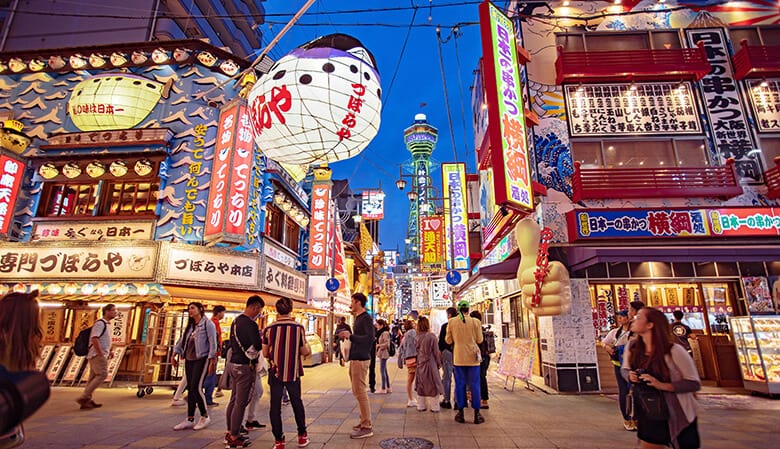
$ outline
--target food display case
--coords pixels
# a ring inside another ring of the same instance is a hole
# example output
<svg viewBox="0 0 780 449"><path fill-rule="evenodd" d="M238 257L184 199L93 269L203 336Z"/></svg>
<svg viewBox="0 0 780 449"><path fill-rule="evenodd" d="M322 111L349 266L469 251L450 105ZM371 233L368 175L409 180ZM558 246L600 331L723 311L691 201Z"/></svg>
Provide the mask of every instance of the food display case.
<svg viewBox="0 0 780 449"><path fill-rule="evenodd" d="M321 339L317 334L311 333L306 333L306 339L311 349L311 354L303 358L302 362L303 366L308 367L323 363L324 351L324 346Z"/></svg>
<svg viewBox="0 0 780 449"><path fill-rule="evenodd" d="M732 317L731 322L733 335L739 360L745 389L770 394L780 394L780 316L759 316L757 317Z"/></svg>

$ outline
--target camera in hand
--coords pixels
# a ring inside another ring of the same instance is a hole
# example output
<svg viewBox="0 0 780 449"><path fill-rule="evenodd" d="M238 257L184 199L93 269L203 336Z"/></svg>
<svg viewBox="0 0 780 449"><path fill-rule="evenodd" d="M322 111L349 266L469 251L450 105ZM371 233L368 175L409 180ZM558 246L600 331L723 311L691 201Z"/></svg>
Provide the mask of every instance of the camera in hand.
<svg viewBox="0 0 780 449"><path fill-rule="evenodd" d="M10 432L36 411L48 400L50 393L49 381L44 374L36 371L9 372L0 364L0 436ZM0 440L0 448L12 447L23 442L23 438L19 441L6 441Z"/></svg>

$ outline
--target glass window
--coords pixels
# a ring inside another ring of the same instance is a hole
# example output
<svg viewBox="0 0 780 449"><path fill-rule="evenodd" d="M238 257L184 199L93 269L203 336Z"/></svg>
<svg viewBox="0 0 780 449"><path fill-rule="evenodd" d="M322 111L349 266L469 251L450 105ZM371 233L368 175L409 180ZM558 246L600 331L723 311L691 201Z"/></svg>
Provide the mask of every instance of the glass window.
<svg viewBox="0 0 780 449"><path fill-rule="evenodd" d="M39 211L38 216L92 216L98 201L98 183L86 184L61 184L47 183L44 189L46 201L41 203L45 208Z"/></svg>
<svg viewBox="0 0 780 449"><path fill-rule="evenodd" d="M650 35L653 49L677 49L681 48L680 34L676 31L651 31Z"/></svg>
<svg viewBox="0 0 780 449"><path fill-rule="evenodd" d="M675 166L675 162L674 153L671 140L663 140L659 141L655 140L637 141L612 140L604 143L604 164L606 168L628 167L641 168L647 168Z"/></svg>
<svg viewBox="0 0 780 449"><path fill-rule="evenodd" d="M701 140L683 140L679 139L674 141L677 155L677 166L682 167L704 167L709 165L706 148L704 144Z"/></svg>
<svg viewBox="0 0 780 449"><path fill-rule="evenodd" d="M288 217L286 217L285 230L285 246L295 252L298 252L299 246L299 226L295 221Z"/></svg>
<svg viewBox="0 0 780 449"><path fill-rule="evenodd" d="M760 27L761 40L763 45L770 46L775 46L780 45L780 27Z"/></svg>
<svg viewBox="0 0 780 449"><path fill-rule="evenodd" d="M587 35L587 51L613 51L636 50L649 49L649 39L647 33L620 33L618 34L607 33L603 34Z"/></svg>
<svg viewBox="0 0 780 449"><path fill-rule="evenodd" d="M601 142L572 142L572 146L574 154L575 160L580 162L582 164L582 168L600 168L604 166L601 149Z"/></svg>
<svg viewBox="0 0 780 449"><path fill-rule="evenodd" d="M140 182L138 183L113 183L108 186L108 215L124 215L145 214L154 213L156 208L159 185L157 182L151 183Z"/></svg>
<svg viewBox="0 0 780 449"><path fill-rule="evenodd" d="M556 36L556 45L563 47L563 51L584 51L584 36L580 34L560 34Z"/></svg>
<svg viewBox="0 0 780 449"><path fill-rule="evenodd" d="M266 231L266 235L267 235L278 242L282 243L283 241L284 225L285 215L278 207L272 204L267 204Z"/></svg>
<svg viewBox="0 0 780 449"><path fill-rule="evenodd" d="M762 137L760 140L761 150L763 154L765 163L767 168L773 168L775 165L774 159L780 157L780 138L766 138Z"/></svg>
<svg viewBox="0 0 780 449"><path fill-rule="evenodd" d="M742 47L741 46L741 41L746 38L748 45L752 45L756 46L761 44L758 33L756 28L746 28L744 29L733 29L729 30L729 34L735 51L739 51Z"/></svg>

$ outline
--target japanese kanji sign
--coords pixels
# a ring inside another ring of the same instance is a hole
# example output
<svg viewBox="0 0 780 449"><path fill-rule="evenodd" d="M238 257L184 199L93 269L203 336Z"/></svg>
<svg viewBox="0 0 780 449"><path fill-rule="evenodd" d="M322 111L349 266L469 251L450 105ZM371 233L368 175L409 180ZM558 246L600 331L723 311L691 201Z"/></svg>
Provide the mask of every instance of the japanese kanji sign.
<svg viewBox="0 0 780 449"><path fill-rule="evenodd" d="M165 270L162 276L163 282L167 280L174 280L178 283L187 283L197 285L216 285L252 289L259 287L259 260L257 255L194 247L183 245L170 244L164 262Z"/></svg>
<svg viewBox="0 0 780 449"><path fill-rule="evenodd" d="M14 209L20 186L24 173L24 163L4 155L0 155L0 235L8 234L14 214Z"/></svg>
<svg viewBox="0 0 780 449"><path fill-rule="evenodd" d="M532 210L534 206L524 111L524 102L522 97L520 65L517 54L517 45L514 26L511 20L490 2L483 2L479 6L483 48L484 78L488 102L488 108L491 161L494 173L495 203L500 204L508 204L526 210Z"/></svg>
<svg viewBox="0 0 780 449"><path fill-rule="evenodd" d="M464 163L442 163L442 188L445 193L445 208L444 220L446 240L446 257L448 269L465 270L470 269L470 258L468 240L468 211L466 197L466 169Z"/></svg>
<svg viewBox="0 0 780 449"><path fill-rule="evenodd" d="M444 220L442 216L428 216L420 218L421 247L422 263L423 270L436 271L444 270L443 257L443 234Z"/></svg>
<svg viewBox="0 0 780 449"><path fill-rule="evenodd" d="M312 188L311 199L311 216L309 232L309 242L308 269L309 273L313 273L326 274L327 262L327 255L329 254L328 241L330 222L330 199L331 187L330 182L317 182L315 181Z"/></svg>
<svg viewBox="0 0 780 449"><path fill-rule="evenodd" d="M756 146L748 119L742 104L739 85L734 78L725 31L721 28L708 28L706 29L686 29L685 31L690 47L702 43L712 68L709 74L702 79L699 84L702 93L704 106L708 116L713 138L721 159L734 158L736 172L741 177L757 183L762 181L762 171L757 155L751 152Z"/></svg>
<svg viewBox="0 0 780 449"><path fill-rule="evenodd" d="M361 214L362 218L375 220L384 218L384 202L385 194L380 190L367 190L362 192L361 205Z"/></svg>
<svg viewBox="0 0 780 449"><path fill-rule="evenodd" d="M694 100L690 83L656 83L567 85L563 87L566 95L566 112L571 136L635 135L701 134L699 114Z"/></svg>
<svg viewBox="0 0 780 449"><path fill-rule="evenodd" d="M0 279L11 279L18 281L61 279L66 280L84 280L109 279L113 281L122 279L133 280L153 280L157 261L157 245L153 242L134 241L132 245L109 245L93 244L89 246L64 246L60 243L56 244L5 244L0 251Z"/></svg>
<svg viewBox="0 0 780 449"><path fill-rule="evenodd" d="M265 257L262 272L262 287L264 291L275 292L292 299L305 300L306 296L306 275L300 272L294 270L272 261Z"/></svg>
<svg viewBox="0 0 780 449"><path fill-rule="evenodd" d="M627 210L603 209L578 210L567 213L570 241L586 239L619 238L687 238L780 236L780 208L725 208L721 209L681 209Z"/></svg>
<svg viewBox="0 0 780 449"><path fill-rule="evenodd" d="M137 240L151 240L155 221L146 220L144 221L110 222L80 222L68 221L50 222L52 221L34 223L34 229L33 233L39 241L64 240L75 241Z"/></svg>
<svg viewBox="0 0 780 449"><path fill-rule="evenodd" d="M446 308L452 306L452 302L449 285L446 280L442 279L431 280L430 285L430 299L432 308Z"/></svg>
<svg viewBox="0 0 780 449"><path fill-rule="evenodd" d="M247 108L242 99L223 108L220 114L218 131L207 207L205 233L206 240L218 240L225 242L241 244L245 242L249 190L252 174L253 150L253 134Z"/></svg>
<svg viewBox="0 0 780 449"><path fill-rule="evenodd" d="M749 96L756 120L757 127L760 132L780 132L780 78L761 80L762 79L747 80L749 91Z"/></svg>

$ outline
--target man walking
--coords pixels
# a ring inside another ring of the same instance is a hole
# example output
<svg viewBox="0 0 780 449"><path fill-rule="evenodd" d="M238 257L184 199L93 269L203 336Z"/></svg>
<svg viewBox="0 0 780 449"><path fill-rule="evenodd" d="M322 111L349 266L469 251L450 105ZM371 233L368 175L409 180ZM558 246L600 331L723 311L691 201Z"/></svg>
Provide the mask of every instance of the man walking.
<svg viewBox="0 0 780 449"><path fill-rule="evenodd" d="M265 328L263 334L263 355L269 362L268 382L270 389L270 409L269 414L272 430L275 440L274 449L285 449L285 438L282 422L282 397L284 390L288 392L290 403L292 407L297 427L298 447L305 447L309 445L310 441L306 430L305 411L301 396L301 383L300 378L304 373L301 357L309 355L311 351L306 341L305 328L294 321L290 314L293 308L293 302L288 298L283 297L276 301L277 320Z"/></svg>
<svg viewBox="0 0 780 449"><path fill-rule="evenodd" d="M103 405L93 402L92 397L94 392L105 380L108 374L107 363L108 359L113 358L113 352L110 351L111 343L110 321L116 317L117 311L114 304L109 304L102 307L103 317L94 323L90 335L90 340L89 351L87 355L90 369L90 375L82 395L76 400L80 405L82 409L91 409L100 407Z"/></svg>
<svg viewBox="0 0 780 449"><path fill-rule="evenodd" d="M265 304L262 298L256 294L248 298L248 299L243 313L233 321L230 334L231 343L230 374L232 389L231 397L226 412L228 431L225 437L225 441L228 448L242 448L250 445L249 441L240 437L240 432L246 407L248 405L250 393L255 379L255 371L257 362L262 346L262 342L256 320L261 313Z"/></svg>
<svg viewBox="0 0 780 449"><path fill-rule="evenodd" d="M440 408L451 409L452 405L450 400L451 396L451 389L453 374L453 345L446 342L446 335L448 323L445 322L441 327L438 344L442 357L442 372L443 400L440 404ZM449 307L446 311L448 321L457 314L457 310L453 307Z"/></svg>
<svg viewBox="0 0 780 449"><path fill-rule="evenodd" d="M351 313L355 316L354 327L354 333L344 330L339 332L338 337L344 339L349 337L351 344L349 359L349 372L353 394L358 402L361 420L359 424L354 427L350 437L354 439L368 438L374 435L371 417L371 407L366 389L367 385L366 379L370 363L371 350L375 341L375 330L372 319L367 312L365 307L367 302L366 296L361 293L354 293L351 298Z"/></svg>
<svg viewBox="0 0 780 449"><path fill-rule="evenodd" d="M454 421L461 423L465 422L463 409L466 404L466 386L468 385L471 391L471 404L474 411L474 424L484 423L484 418L480 413L481 400L480 395L480 370L481 354L478 345L484 340L480 321L469 316L469 300L461 300L457 305L457 315L449 320L446 332L445 341L449 344L453 344L453 361L456 387L457 413Z"/></svg>
<svg viewBox="0 0 780 449"><path fill-rule="evenodd" d="M216 331L217 349L217 353L221 352L222 344L222 334L220 322L224 317L226 309L224 306L216 305L213 310L211 319L215 326ZM204 384L203 384L207 406L215 406L220 405L213 401L213 394L217 384L217 376L216 371L213 374L209 374L204 380Z"/></svg>

